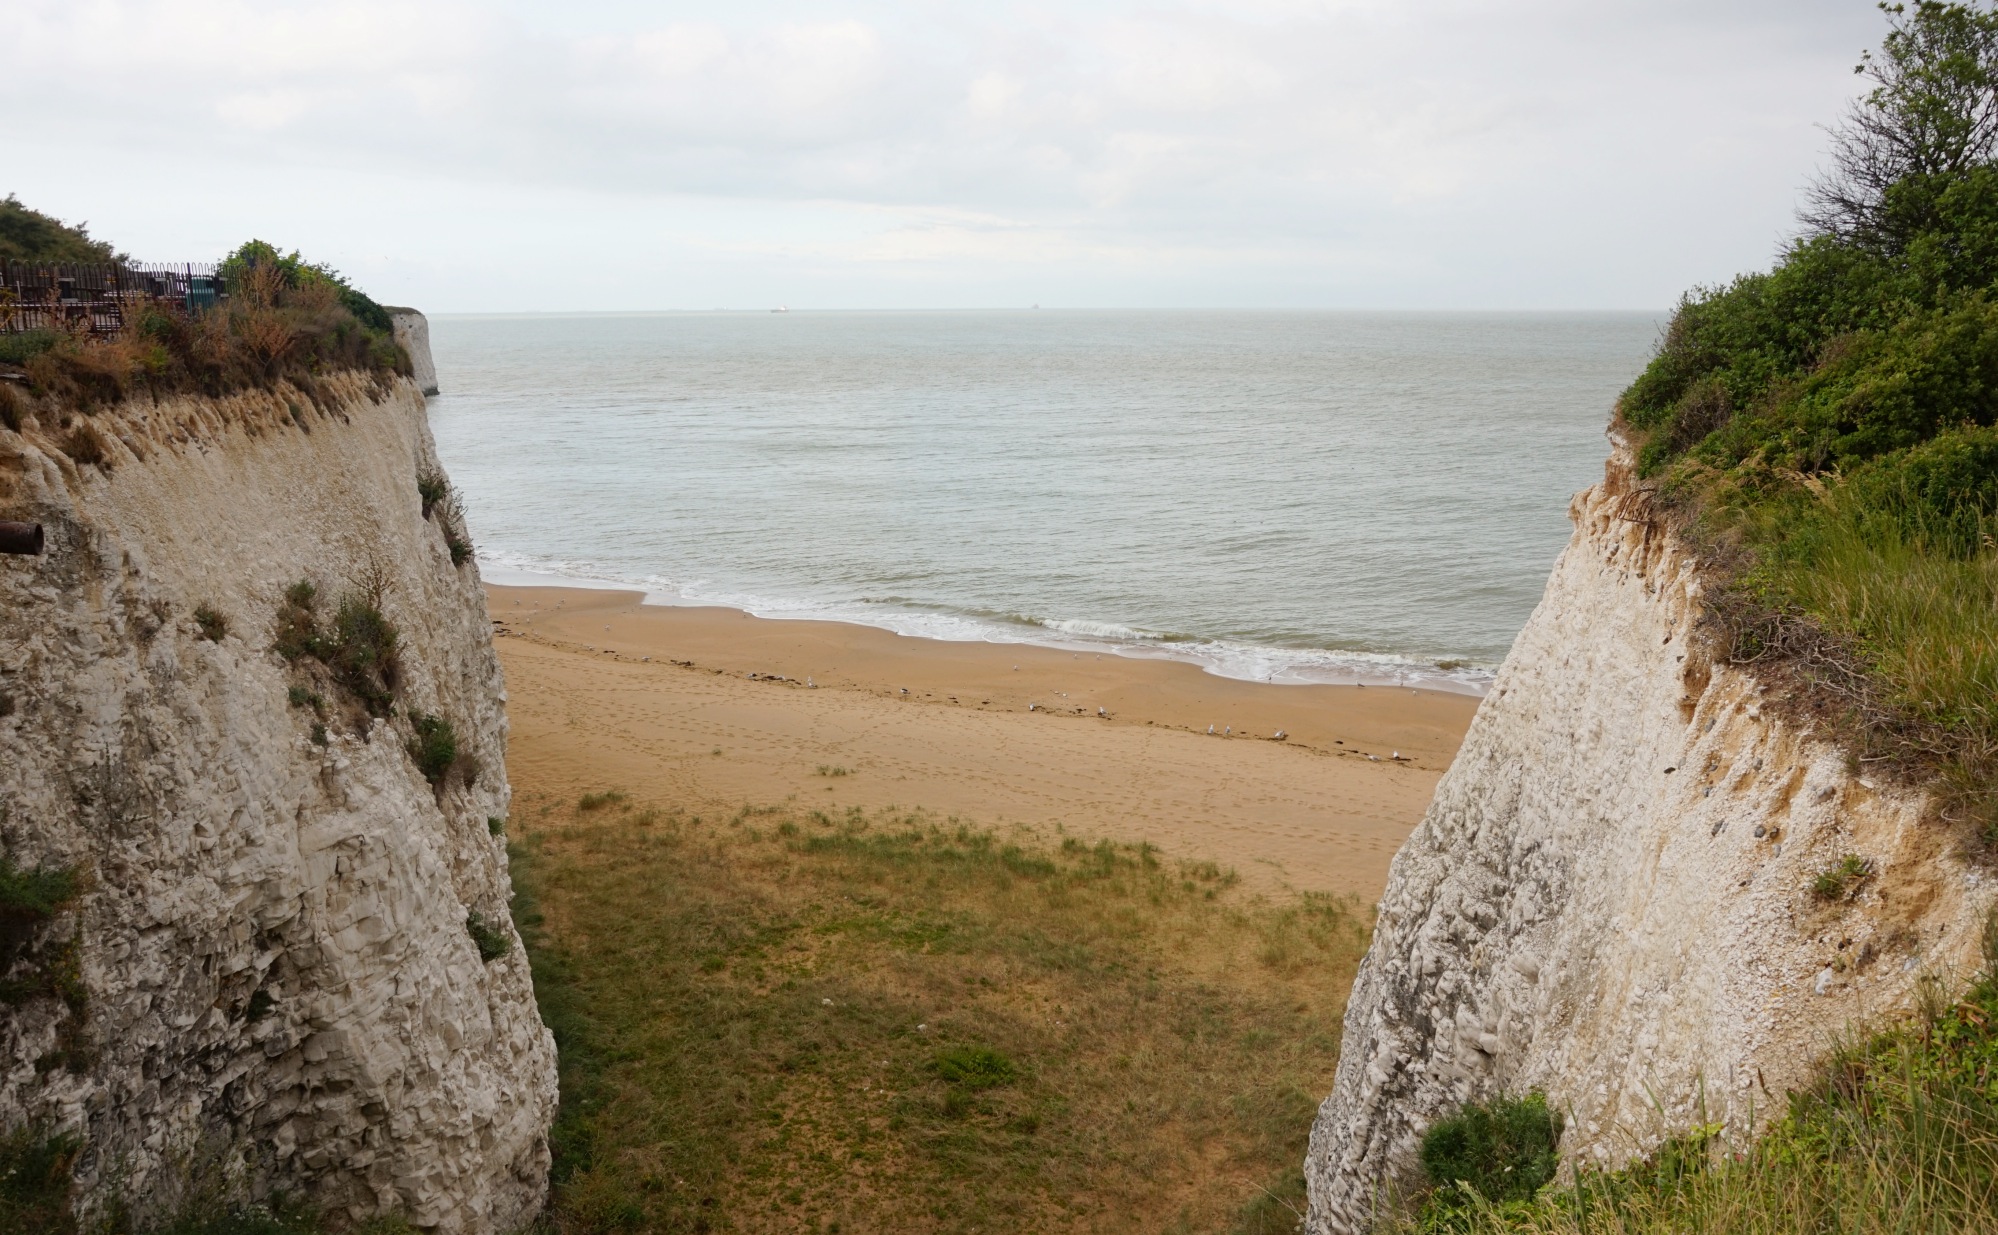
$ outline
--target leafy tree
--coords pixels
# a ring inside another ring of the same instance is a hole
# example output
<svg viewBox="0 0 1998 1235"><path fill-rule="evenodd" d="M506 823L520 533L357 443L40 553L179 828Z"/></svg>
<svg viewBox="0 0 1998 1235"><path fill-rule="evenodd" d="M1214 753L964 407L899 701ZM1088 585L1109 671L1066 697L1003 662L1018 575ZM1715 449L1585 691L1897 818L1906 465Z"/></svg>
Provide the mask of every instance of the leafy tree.
<svg viewBox="0 0 1998 1235"><path fill-rule="evenodd" d="M1815 184L1801 218L1814 231L1896 251L1933 219L1933 196L1949 182L1989 163L1998 147L1998 15L1987 4L1916 0L1913 4L1881 3L1891 22L1878 54L1865 53L1855 71L1873 82L1873 89L1854 103L1844 123L1832 130L1835 169Z"/></svg>

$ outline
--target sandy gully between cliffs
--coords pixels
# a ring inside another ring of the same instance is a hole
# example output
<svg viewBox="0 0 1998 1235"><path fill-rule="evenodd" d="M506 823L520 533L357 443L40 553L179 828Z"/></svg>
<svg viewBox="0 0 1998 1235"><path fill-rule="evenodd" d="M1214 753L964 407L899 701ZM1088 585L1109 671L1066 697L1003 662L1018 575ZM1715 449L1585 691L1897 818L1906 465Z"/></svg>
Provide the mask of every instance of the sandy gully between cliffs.
<svg viewBox="0 0 1998 1235"><path fill-rule="evenodd" d="M1024 825L1094 839L1153 842L1175 857L1234 866L1250 887L1379 896L1393 854L1423 813L1478 704L1472 697L1388 687L1278 686L1219 678L1186 664L1013 645L928 641L852 624L757 619L730 609L640 605L637 593L493 586L487 589L510 699L509 771L519 791L563 795L615 788L641 799L696 810L793 801L804 809L919 807L986 826Z"/></svg>

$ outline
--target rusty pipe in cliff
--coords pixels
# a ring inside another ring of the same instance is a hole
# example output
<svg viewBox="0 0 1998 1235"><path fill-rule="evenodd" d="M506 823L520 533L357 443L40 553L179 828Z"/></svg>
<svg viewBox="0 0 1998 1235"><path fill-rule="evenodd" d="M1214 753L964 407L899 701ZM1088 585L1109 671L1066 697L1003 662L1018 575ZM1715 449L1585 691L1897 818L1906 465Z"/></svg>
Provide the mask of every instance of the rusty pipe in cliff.
<svg viewBox="0 0 1998 1235"><path fill-rule="evenodd" d="M44 545L44 534L42 524L0 521L0 553L23 555L41 555Z"/></svg>

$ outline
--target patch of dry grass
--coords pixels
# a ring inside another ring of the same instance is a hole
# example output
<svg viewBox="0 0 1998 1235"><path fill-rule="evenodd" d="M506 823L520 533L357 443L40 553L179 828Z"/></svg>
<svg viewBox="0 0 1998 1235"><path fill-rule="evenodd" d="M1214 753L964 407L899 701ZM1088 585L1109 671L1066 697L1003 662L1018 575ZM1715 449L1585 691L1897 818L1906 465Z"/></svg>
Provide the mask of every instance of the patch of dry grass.
<svg viewBox="0 0 1998 1235"><path fill-rule="evenodd" d="M1213 864L1176 864L1148 846L1049 844L909 812L825 814L778 807L704 819L627 801L585 813L565 796L513 816L517 916L533 958L537 992L562 1049L564 1095L548 1231L1290 1231L1303 1204L1299 1166L1314 1107L1333 1079L1343 1002L1368 935L1368 915L1350 903L1314 896L1278 903L1245 894Z"/></svg>

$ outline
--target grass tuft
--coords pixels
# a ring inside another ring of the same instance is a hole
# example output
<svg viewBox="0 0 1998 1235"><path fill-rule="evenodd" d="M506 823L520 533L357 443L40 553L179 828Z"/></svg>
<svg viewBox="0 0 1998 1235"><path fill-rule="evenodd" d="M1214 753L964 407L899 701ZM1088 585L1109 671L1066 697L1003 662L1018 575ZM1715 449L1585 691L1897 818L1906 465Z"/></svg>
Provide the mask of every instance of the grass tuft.
<svg viewBox="0 0 1998 1235"><path fill-rule="evenodd" d="M1871 863L1858 855L1848 854L1832 865L1817 873L1812 880L1811 889L1816 898L1830 901L1843 899L1873 871Z"/></svg>
<svg viewBox="0 0 1998 1235"><path fill-rule="evenodd" d="M202 604L195 609L193 615L201 637L212 642L220 642L227 633L228 625L226 617L208 604Z"/></svg>

